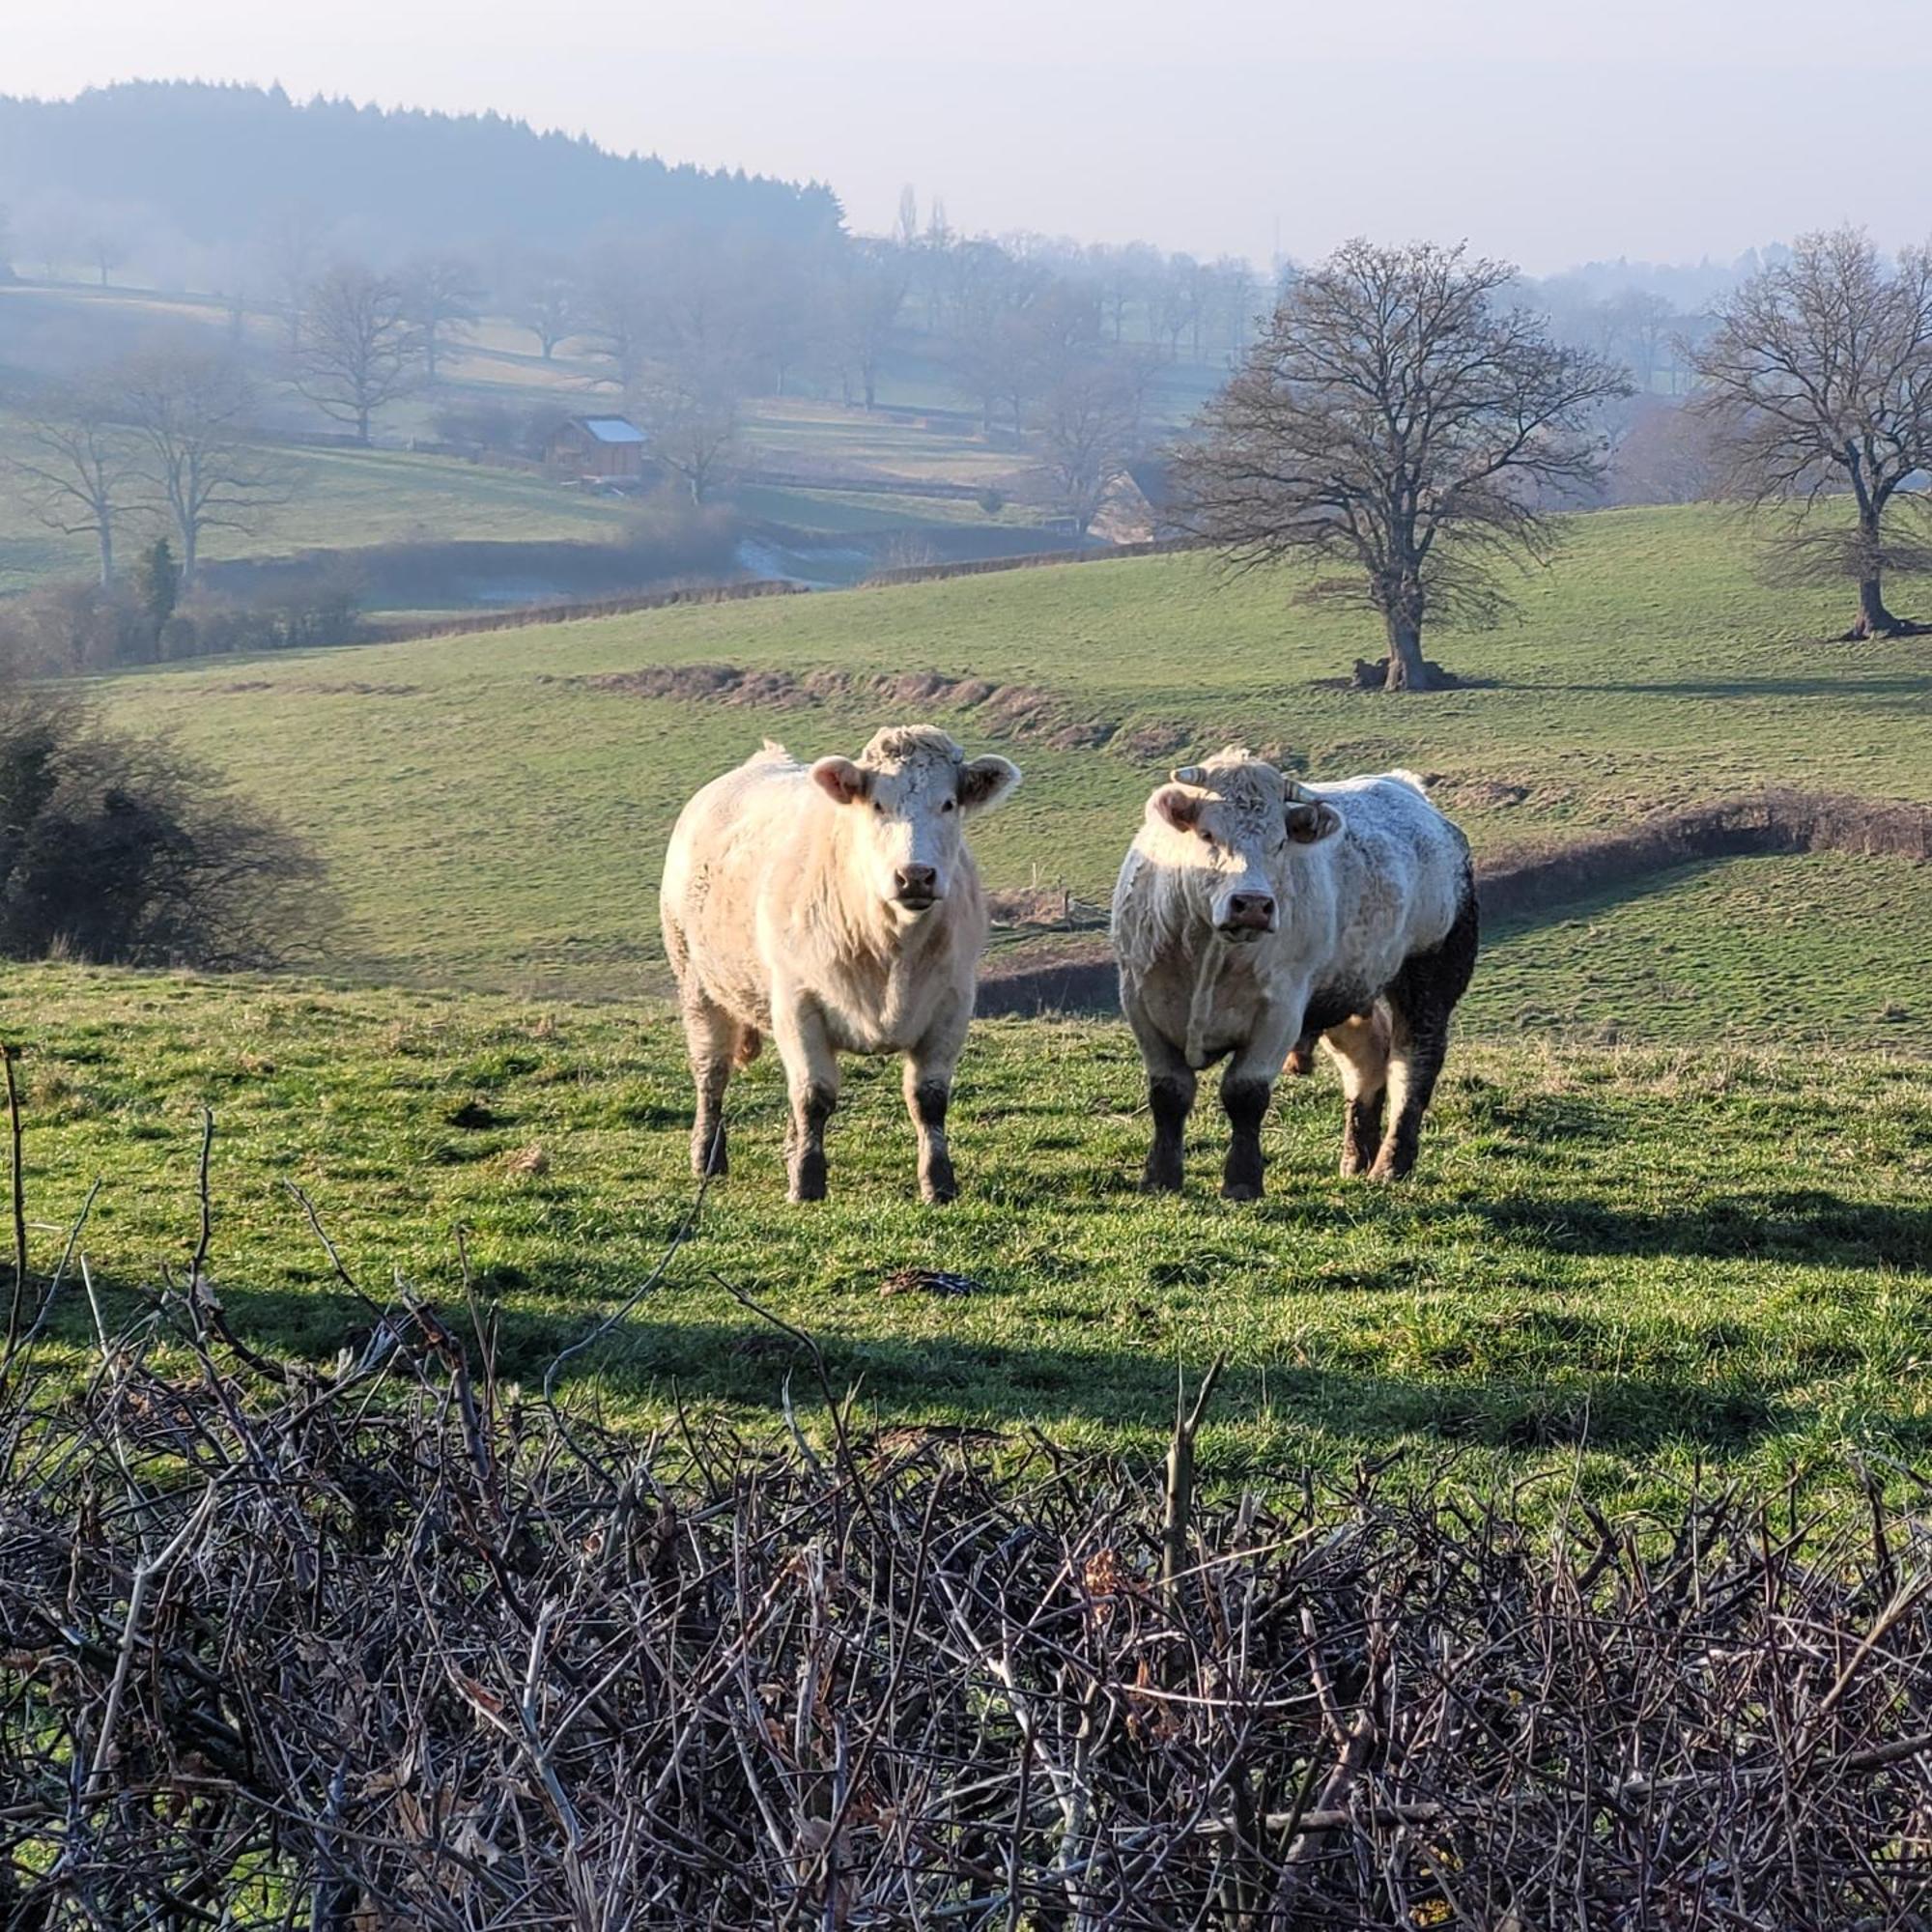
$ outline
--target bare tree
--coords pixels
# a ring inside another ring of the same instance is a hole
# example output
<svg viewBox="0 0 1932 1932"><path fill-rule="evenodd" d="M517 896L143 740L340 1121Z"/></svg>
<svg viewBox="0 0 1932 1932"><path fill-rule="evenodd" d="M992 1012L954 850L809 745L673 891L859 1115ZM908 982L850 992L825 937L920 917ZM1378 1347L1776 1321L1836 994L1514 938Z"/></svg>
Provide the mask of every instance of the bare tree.
<svg viewBox="0 0 1932 1932"><path fill-rule="evenodd" d="M299 348L303 314L332 226L327 216L309 203L295 203L282 210L269 224L262 238L261 254L268 280L282 312L287 347L292 355Z"/></svg>
<svg viewBox="0 0 1932 1932"><path fill-rule="evenodd" d="M1111 484L1140 446L1147 371L1137 359L1118 355L1110 357L1083 359L1065 369L1040 399L1036 411L1036 440L1042 466L1053 484L1058 502L1083 537L1088 533Z"/></svg>
<svg viewBox="0 0 1932 1932"><path fill-rule="evenodd" d="M439 377L439 361L445 349L477 320L483 296L471 265L456 256L434 255L418 258L406 269L400 280L404 315L415 331L415 343L422 355L424 382L435 385Z"/></svg>
<svg viewBox="0 0 1932 1932"><path fill-rule="evenodd" d="M632 248L614 245L601 249L585 279L581 294L582 330L592 354L608 365L606 380L628 390L642 371L650 333L650 282L641 260Z"/></svg>
<svg viewBox="0 0 1932 1932"><path fill-rule="evenodd" d="M703 502L729 462L737 438L741 397L727 370L672 362L652 365L632 388L626 400L633 417L650 436L650 454L683 480L695 504Z"/></svg>
<svg viewBox="0 0 1932 1932"><path fill-rule="evenodd" d="M99 583L110 584L115 575L115 536L138 480L138 449L131 433L117 419L113 396L101 384L78 384L50 391L24 412L10 465L23 481L32 512L43 525L64 534L91 536L96 543Z"/></svg>
<svg viewBox="0 0 1932 1932"><path fill-rule="evenodd" d="M1639 397L1623 431L1614 438L1607 465L1605 500L1618 504L1685 503L1707 499L1716 492L1717 478L1711 456L1709 433L1696 416L1683 405L1655 397Z"/></svg>
<svg viewBox="0 0 1932 1932"><path fill-rule="evenodd" d="M843 365L856 375L867 411L875 408L879 368L910 285L909 259L904 250L895 246L861 247L855 253L839 294L836 316Z"/></svg>
<svg viewBox="0 0 1932 1932"><path fill-rule="evenodd" d="M111 271L127 262L129 250L126 237L112 216L101 213L90 225L85 241L86 256L96 268L99 287L105 288L109 285Z"/></svg>
<svg viewBox="0 0 1932 1932"><path fill-rule="evenodd" d="M575 282L561 263L533 264L517 300L516 319L536 336L544 361L552 361L556 348L578 331L581 318L581 301Z"/></svg>
<svg viewBox="0 0 1932 1932"><path fill-rule="evenodd" d="M263 458L252 438L256 395L244 372L232 358L190 349L157 351L132 359L116 374L113 408L138 440L137 467L156 507L165 514L178 541L183 583L194 581L204 535L211 530L250 531L291 497L290 478Z"/></svg>
<svg viewBox="0 0 1932 1932"><path fill-rule="evenodd" d="M1932 544L1896 530L1898 507L1928 508L1928 493L1911 485L1932 466L1932 245L1907 249L1888 268L1862 231L1844 228L1802 237L1788 259L1751 277L1717 308L1715 333L1687 355L1702 386L1690 404L1714 430L1727 494L1782 521L1776 542L1788 569L1804 578L1856 581L1860 609L1849 638L1917 631L1889 611L1883 595L1886 572L1932 567Z"/></svg>
<svg viewBox="0 0 1932 1932"><path fill-rule="evenodd" d="M359 264L345 262L332 267L310 291L303 335L298 354L295 384L298 392L330 419L353 426L358 442L368 444L374 413L414 387L413 362L420 336L399 283Z"/></svg>
<svg viewBox="0 0 1932 1932"><path fill-rule="evenodd" d="M1388 642L1385 689L1428 688L1422 631L1432 616L1492 619L1507 605L1496 582L1498 564L1547 562L1559 535L1543 505L1593 482L1603 467L1596 407L1630 390L1625 373L1589 352L1555 345L1540 317L1495 300L1515 274L1511 266L1431 244L1385 248L1358 239L1293 282L1240 371L1201 416L1199 439L1177 454L1187 523L1246 567L1294 558L1346 562L1355 574L1316 589L1365 600L1382 618Z"/></svg>

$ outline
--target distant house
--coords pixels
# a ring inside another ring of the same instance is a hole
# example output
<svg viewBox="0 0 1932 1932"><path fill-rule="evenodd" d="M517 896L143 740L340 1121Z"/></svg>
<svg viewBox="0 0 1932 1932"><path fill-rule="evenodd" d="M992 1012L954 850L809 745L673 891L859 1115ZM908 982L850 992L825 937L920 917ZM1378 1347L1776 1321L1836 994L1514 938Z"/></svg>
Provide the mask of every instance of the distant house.
<svg viewBox="0 0 1932 1932"><path fill-rule="evenodd" d="M1116 544L1136 543L1174 536L1179 533L1172 517L1173 490L1166 465L1148 459L1127 464L1108 487L1090 530L1094 536Z"/></svg>
<svg viewBox="0 0 1932 1932"><path fill-rule="evenodd" d="M550 468L565 476L632 482L642 477L647 440L645 433L623 416L579 416L570 418L554 431L545 445L545 461Z"/></svg>

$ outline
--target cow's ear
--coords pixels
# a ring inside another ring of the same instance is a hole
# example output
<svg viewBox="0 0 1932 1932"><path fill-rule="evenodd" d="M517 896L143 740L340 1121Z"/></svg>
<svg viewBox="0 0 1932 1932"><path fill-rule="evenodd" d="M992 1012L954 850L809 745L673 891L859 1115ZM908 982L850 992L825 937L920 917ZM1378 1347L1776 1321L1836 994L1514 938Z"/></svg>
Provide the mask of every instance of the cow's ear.
<svg viewBox="0 0 1932 1932"><path fill-rule="evenodd" d="M1171 783L1156 789L1150 802L1150 809L1162 820L1175 830L1184 832L1194 830L1206 802L1204 794L1177 783Z"/></svg>
<svg viewBox="0 0 1932 1932"><path fill-rule="evenodd" d="M1021 775L1017 767L1002 756L988 754L971 760L962 765L958 773L956 795L961 810L969 813L988 810L1002 802L1018 784Z"/></svg>
<svg viewBox="0 0 1932 1932"><path fill-rule="evenodd" d="M1335 810L1325 803L1307 802L1289 805L1286 810L1286 823L1290 838L1299 843L1310 844L1331 838L1342 829L1343 819Z"/></svg>
<svg viewBox="0 0 1932 1932"><path fill-rule="evenodd" d="M869 773L852 760L839 756L827 756L816 761L810 768L810 777L814 783L837 803L843 805L861 801L868 795L871 781Z"/></svg>

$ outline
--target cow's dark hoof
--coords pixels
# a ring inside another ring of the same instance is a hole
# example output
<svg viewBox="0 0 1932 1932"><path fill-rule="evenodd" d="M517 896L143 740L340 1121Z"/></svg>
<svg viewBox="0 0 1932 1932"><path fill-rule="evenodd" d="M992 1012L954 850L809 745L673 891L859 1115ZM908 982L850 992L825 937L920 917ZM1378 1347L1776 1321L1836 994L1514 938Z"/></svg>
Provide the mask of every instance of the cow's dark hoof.
<svg viewBox="0 0 1932 1932"><path fill-rule="evenodd" d="M950 1204L956 1200L958 1192L957 1185L952 1175L942 1178L935 1177L922 1181L922 1197L926 1204L941 1206Z"/></svg>
<svg viewBox="0 0 1932 1932"><path fill-rule="evenodd" d="M1139 1191L1146 1195L1177 1194L1182 1190L1183 1180L1179 1170L1155 1170L1151 1168L1143 1174Z"/></svg>
<svg viewBox="0 0 1932 1932"><path fill-rule="evenodd" d="M1263 1185L1260 1180L1226 1180L1221 1190L1222 1198L1235 1202L1253 1202L1263 1198Z"/></svg>
<svg viewBox="0 0 1932 1932"><path fill-rule="evenodd" d="M824 1155L820 1154L807 1154L795 1168L791 1177L789 1198L794 1204L823 1201L827 1194L827 1169Z"/></svg>

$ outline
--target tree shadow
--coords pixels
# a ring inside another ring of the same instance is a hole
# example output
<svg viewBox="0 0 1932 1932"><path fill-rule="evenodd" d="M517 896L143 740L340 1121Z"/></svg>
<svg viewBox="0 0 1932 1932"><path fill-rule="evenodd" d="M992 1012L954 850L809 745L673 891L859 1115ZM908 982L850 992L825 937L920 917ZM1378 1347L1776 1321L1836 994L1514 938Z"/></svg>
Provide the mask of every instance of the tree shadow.
<svg viewBox="0 0 1932 1932"><path fill-rule="evenodd" d="M1047 1434L1096 1427L1153 1444L1173 1419L1175 1361L1171 1350L1043 1339L997 1343L934 1335L852 1336L827 1323L811 1334L818 1352L748 1310L741 1320L655 1320L648 1306L564 1365L555 1384L561 1401L595 1391L612 1400L716 1402L765 1415L775 1433L787 1405L808 1419L823 1411L819 1371L838 1396L858 1387L869 1425L951 1428L963 1423L1008 1435L1037 1426ZM1225 1374L1217 1414L1230 1423L1263 1414L1350 1453L1377 1453L1400 1438L1519 1452L1587 1446L1641 1457L1688 1445L1718 1458L1741 1454L1791 1428L1795 1418L1781 1388L1582 1367L1543 1378L1457 1369L1446 1362L1439 1378L1275 1361L1237 1363ZM328 1362L343 1349L359 1350L371 1332L368 1309L339 1291L242 1289L224 1285L224 1312L238 1337L252 1349ZM497 1334L496 1375L534 1394L556 1356L595 1327L596 1314L538 1315L498 1303L491 1311ZM50 1337L86 1351L93 1341L84 1307L69 1299L49 1326ZM132 1293L97 1280L97 1294L115 1315L133 1307ZM458 1309L441 1309L468 1343L469 1325Z"/></svg>
<svg viewBox="0 0 1932 1932"><path fill-rule="evenodd" d="M1932 683L1922 676L1904 674L1875 676L1861 673L1856 664L1848 663L1839 676L1822 674L1613 681L1539 684L1540 691L1586 695L1621 695L1649 696L1750 697L1849 697L1905 700L1904 709L1932 709Z"/></svg>
<svg viewBox="0 0 1932 1932"><path fill-rule="evenodd" d="M1634 1210L1581 1197L1517 1194L1460 1202L1455 1211L1484 1219L1497 1236L1517 1245L1556 1252L1724 1260L1756 1260L1911 1271L1932 1271L1932 1206L1858 1202L1819 1189L1776 1189L1702 1197L1694 1208L1665 1211Z"/></svg>

